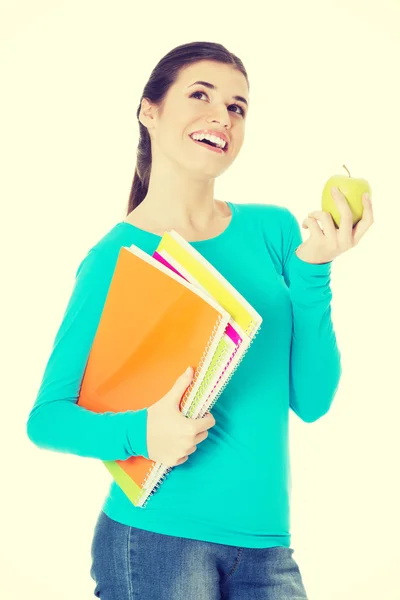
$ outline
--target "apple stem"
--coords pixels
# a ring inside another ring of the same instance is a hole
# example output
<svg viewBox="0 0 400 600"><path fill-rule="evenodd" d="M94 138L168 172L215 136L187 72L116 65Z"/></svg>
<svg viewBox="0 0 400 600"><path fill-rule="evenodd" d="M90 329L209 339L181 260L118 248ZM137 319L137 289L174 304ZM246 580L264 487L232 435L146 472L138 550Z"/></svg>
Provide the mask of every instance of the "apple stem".
<svg viewBox="0 0 400 600"><path fill-rule="evenodd" d="M351 175L349 171L345 165L343 165L343 169L344 167L348 173L349 177L351 177Z"/></svg>

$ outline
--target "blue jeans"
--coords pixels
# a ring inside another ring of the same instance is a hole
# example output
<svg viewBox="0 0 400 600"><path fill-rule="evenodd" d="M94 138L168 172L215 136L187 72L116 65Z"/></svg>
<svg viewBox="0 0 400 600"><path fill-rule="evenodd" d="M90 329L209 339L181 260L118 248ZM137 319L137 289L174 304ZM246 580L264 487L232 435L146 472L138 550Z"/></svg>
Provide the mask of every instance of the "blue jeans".
<svg viewBox="0 0 400 600"><path fill-rule="evenodd" d="M274 547L263 549L237 547L154 533L122 524L110 519L102 510L96 524L91 550L92 562L90 574L96 584L94 595L102 600L289 600L308 600L297 564L293 558L294 549L283 547Z"/></svg>

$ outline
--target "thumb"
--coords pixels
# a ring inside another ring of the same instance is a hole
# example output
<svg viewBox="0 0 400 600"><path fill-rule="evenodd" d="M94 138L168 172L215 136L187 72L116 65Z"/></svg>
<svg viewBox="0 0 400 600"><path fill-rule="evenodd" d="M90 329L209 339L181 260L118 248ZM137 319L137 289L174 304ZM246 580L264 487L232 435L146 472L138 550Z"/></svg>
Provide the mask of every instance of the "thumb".
<svg viewBox="0 0 400 600"><path fill-rule="evenodd" d="M174 403L178 402L179 404L183 395L187 388L190 384L193 378L193 367L188 367L178 378L173 386L171 390L171 398Z"/></svg>

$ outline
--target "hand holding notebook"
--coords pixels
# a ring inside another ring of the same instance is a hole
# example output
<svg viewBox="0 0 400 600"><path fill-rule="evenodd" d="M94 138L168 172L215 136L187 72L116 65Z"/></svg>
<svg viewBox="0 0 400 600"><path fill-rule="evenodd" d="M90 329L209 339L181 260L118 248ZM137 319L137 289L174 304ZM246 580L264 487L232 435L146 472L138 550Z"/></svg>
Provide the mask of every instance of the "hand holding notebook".
<svg viewBox="0 0 400 600"><path fill-rule="evenodd" d="M176 381L170 390L157 402L148 408L147 434L147 443L149 458L154 461L158 461L169 467L177 466L183 464L196 449L196 445L203 441L208 435L207 430L216 424L214 417L209 413L202 418L197 420L189 419L182 414L179 407L183 396L193 379L193 368L188 368Z"/></svg>

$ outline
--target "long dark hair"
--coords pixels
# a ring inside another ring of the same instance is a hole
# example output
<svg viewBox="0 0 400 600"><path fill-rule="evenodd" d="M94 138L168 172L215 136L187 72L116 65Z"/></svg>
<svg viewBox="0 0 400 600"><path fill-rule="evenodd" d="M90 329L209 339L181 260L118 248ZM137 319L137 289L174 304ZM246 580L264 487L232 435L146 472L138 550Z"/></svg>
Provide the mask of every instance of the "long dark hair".
<svg viewBox="0 0 400 600"><path fill-rule="evenodd" d="M140 137L137 152L137 163L131 188L128 205L127 215L142 202L147 194L152 164L150 136L147 129L139 120L142 99L147 98L152 104L161 105L170 87L176 80L182 67L203 60L210 60L230 65L236 68L244 75L249 86L248 76L242 61L235 55L229 51L221 44L209 42L193 42L176 47L163 57L153 70L143 92L137 111L137 115L140 131Z"/></svg>

